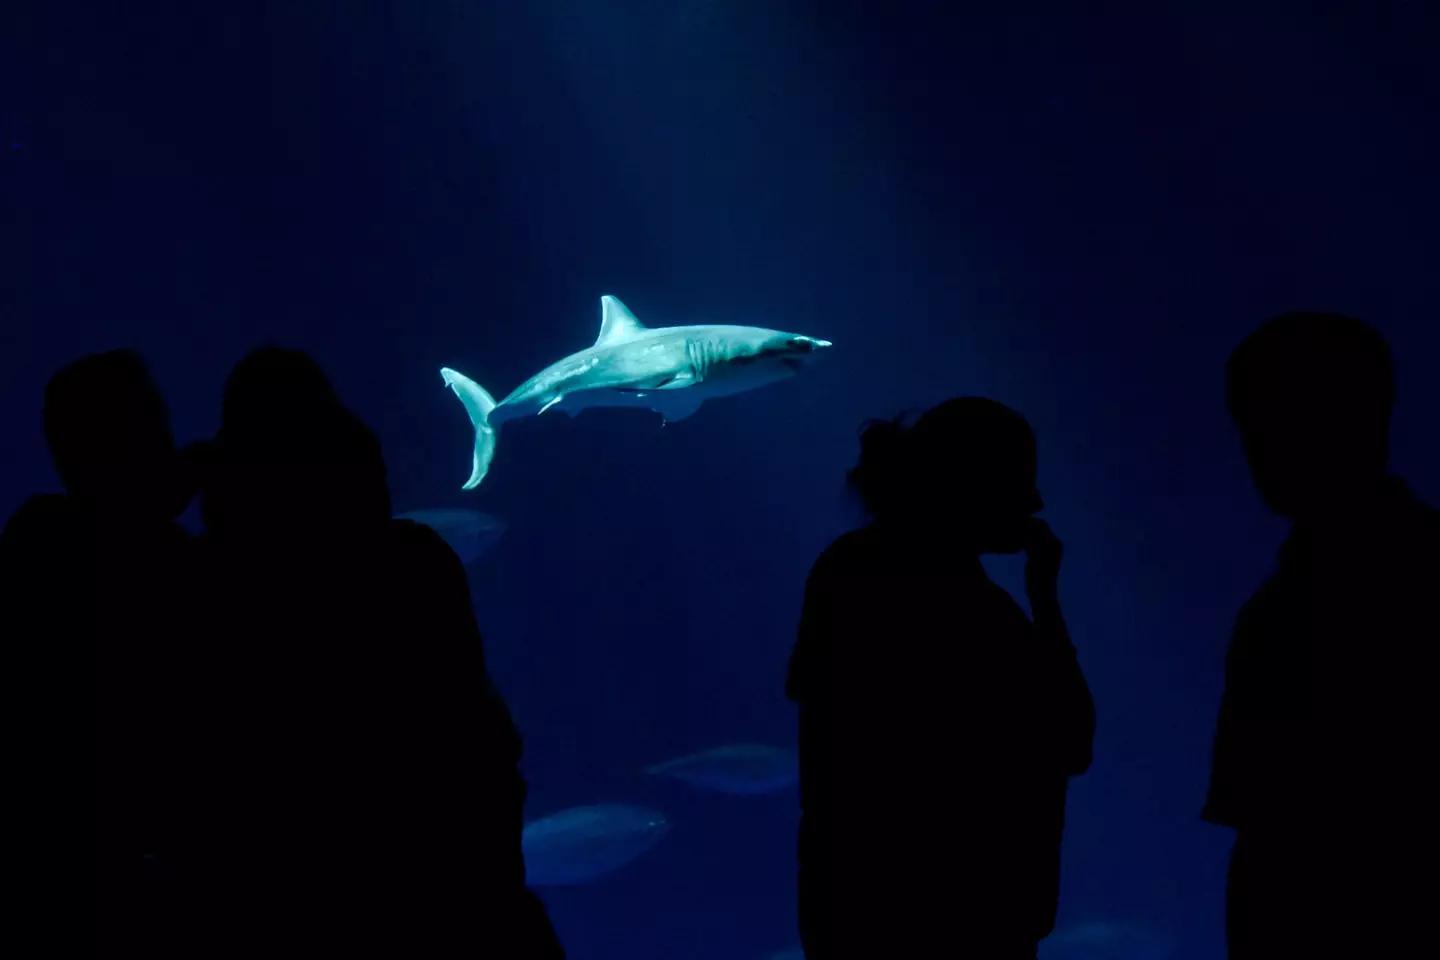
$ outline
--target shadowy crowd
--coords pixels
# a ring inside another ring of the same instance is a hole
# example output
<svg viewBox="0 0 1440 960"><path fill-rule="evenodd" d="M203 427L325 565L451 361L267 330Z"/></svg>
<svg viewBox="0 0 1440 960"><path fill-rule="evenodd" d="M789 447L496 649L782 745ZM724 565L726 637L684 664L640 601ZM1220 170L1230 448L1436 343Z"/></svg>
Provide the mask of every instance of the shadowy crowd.
<svg viewBox="0 0 1440 960"><path fill-rule="evenodd" d="M30 754L19 758L21 858L28 874L18 917L30 910L48 943L26 955L199 958L369 956L559 958L562 952L539 900L526 889L521 837L525 785L518 771L521 745L505 705L490 683L462 564L430 528L392 518L381 446L371 430L342 404L319 367L304 354L266 347L242 360L225 385L216 438L176 451L165 405L140 358L123 350L84 358L56 374L45 393L45 432L66 494L34 497L9 520L0 543L0 574L11 695L35 736L15 738ZM206 532L193 539L175 521L197 496Z"/></svg>
<svg viewBox="0 0 1440 960"><path fill-rule="evenodd" d="M392 517L382 447L306 354L267 346L247 356L227 379L216 437L178 449L164 401L141 358L125 350L86 357L57 372L45 391L44 430L65 493L34 496L11 517L0 540L0 602L12 718L14 912L44 944L15 955L192 958L355 956L547 959L565 956L540 900L526 887L520 739L492 683L461 560L430 528ZM1022 416L993 400L963 396L916 417L869 423L849 481L870 519L823 552L809 576L785 692L798 705L802 812L798 854L800 935L808 960L931 957L1032 960L1056 919L1068 780L1090 768L1096 712L1058 601L1063 546L1039 514L1037 439ZM1225 923L1232 960L1411 955L1426 939L1437 856L1434 778L1436 605L1440 598L1440 517L1388 470L1389 425L1396 387L1388 345L1372 327L1346 316L1292 313L1267 322L1234 350L1225 373L1227 403L1264 504L1294 524L1273 572L1235 619L1203 819L1234 830ZM1030 614L986 576L982 555L1023 553ZM190 536L176 520L198 498L204 533Z"/></svg>

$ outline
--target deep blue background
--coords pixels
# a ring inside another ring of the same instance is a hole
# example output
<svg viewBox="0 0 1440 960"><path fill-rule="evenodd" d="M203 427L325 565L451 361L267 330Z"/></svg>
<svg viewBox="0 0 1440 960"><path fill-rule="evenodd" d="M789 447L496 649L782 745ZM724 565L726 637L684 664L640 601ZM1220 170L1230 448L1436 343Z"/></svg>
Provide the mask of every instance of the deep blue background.
<svg viewBox="0 0 1440 960"><path fill-rule="evenodd" d="M1392 337L1401 370L1395 461L1432 503L1440 489L1435 442L1440 157L1436 14L1424 2L995 4L1005 12L955 12L962 4L682 0L391 3L45 3L6 4L0 84L0 445L0 511L54 484L39 429L40 390L54 367L84 352L126 344L145 351L169 395L183 440L214 430L222 378L243 351L268 338L314 351L386 444L397 508L466 505L504 516L511 530L475 571L475 596L495 672L527 739L532 816L595 800L644 801L670 813L676 828L646 859L598 884L545 894L575 960L749 960L792 944L795 795L726 799L639 780L636 767L729 740L793 743L793 713L780 692L804 577L816 552L855 518L841 487L859 421L962 393L988 393L1022 410L1039 430L1047 515L1068 546L1062 596L1100 712L1095 766L1072 790L1061 921L1130 921L1180 938L1185 960L1219 957L1226 832L1198 823L1230 618L1268 567L1283 528L1257 504L1220 400L1223 358L1242 334L1272 312L1311 305L1366 316ZM456 365L499 394L597 334L599 294L609 292L650 323L742 321L830 338L837 347L805 377L708 406L664 431L651 414L606 411L520 422L506 429L490 479L472 495L458 491L469 469L469 425L436 371ZM1014 587L1017 566L999 562L996 576Z"/></svg>

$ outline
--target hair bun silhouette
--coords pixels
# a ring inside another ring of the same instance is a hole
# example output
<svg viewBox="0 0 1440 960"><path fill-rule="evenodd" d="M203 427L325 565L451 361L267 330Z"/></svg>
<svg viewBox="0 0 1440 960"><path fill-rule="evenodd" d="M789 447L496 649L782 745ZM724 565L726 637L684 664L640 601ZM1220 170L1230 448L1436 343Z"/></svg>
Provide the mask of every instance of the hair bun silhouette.
<svg viewBox="0 0 1440 960"><path fill-rule="evenodd" d="M860 436L860 457L846 477L870 516L897 515L935 506L937 494L952 499L957 489L968 484L978 491L1013 484L1016 464L1033 463L1035 438L1031 428L1020 414L999 402L983 397L966 396L949 399L930 409L908 424L905 414L890 420L868 421Z"/></svg>
<svg viewBox="0 0 1440 960"><path fill-rule="evenodd" d="M856 465L848 472L847 479L851 487L859 497L866 511L872 515L883 514L894 501L897 489L901 487L905 473L904 460L908 430L901 416L889 420L879 419L866 422L860 436L860 454Z"/></svg>

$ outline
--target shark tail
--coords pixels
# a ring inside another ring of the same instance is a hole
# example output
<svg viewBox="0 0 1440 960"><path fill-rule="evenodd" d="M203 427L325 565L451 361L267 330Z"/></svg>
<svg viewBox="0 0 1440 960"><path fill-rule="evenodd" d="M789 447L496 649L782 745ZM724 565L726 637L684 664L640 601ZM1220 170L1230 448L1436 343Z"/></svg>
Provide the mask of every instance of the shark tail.
<svg viewBox="0 0 1440 960"><path fill-rule="evenodd" d="M496 430L489 422L489 416L497 404L491 395L479 384L455 370L443 367L441 372L445 385L449 387L461 401L475 429L472 472L462 489L471 490L478 486L487 474L494 453L496 442Z"/></svg>

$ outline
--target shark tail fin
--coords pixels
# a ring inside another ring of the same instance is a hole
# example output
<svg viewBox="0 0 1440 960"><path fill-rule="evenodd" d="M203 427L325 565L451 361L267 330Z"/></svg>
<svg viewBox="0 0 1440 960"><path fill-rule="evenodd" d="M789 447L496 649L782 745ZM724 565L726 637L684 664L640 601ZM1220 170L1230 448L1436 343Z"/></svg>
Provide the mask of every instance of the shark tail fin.
<svg viewBox="0 0 1440 960"><path fill-rule="evenodd" d="M449 387L461 401L475 429L472 474L461 489L470 490L478 486L487 474L495 450L496 432L489 422L489 416L497 404L491 395L479 384L455 370L443 367L441 372L445 385Z"/></svg>

